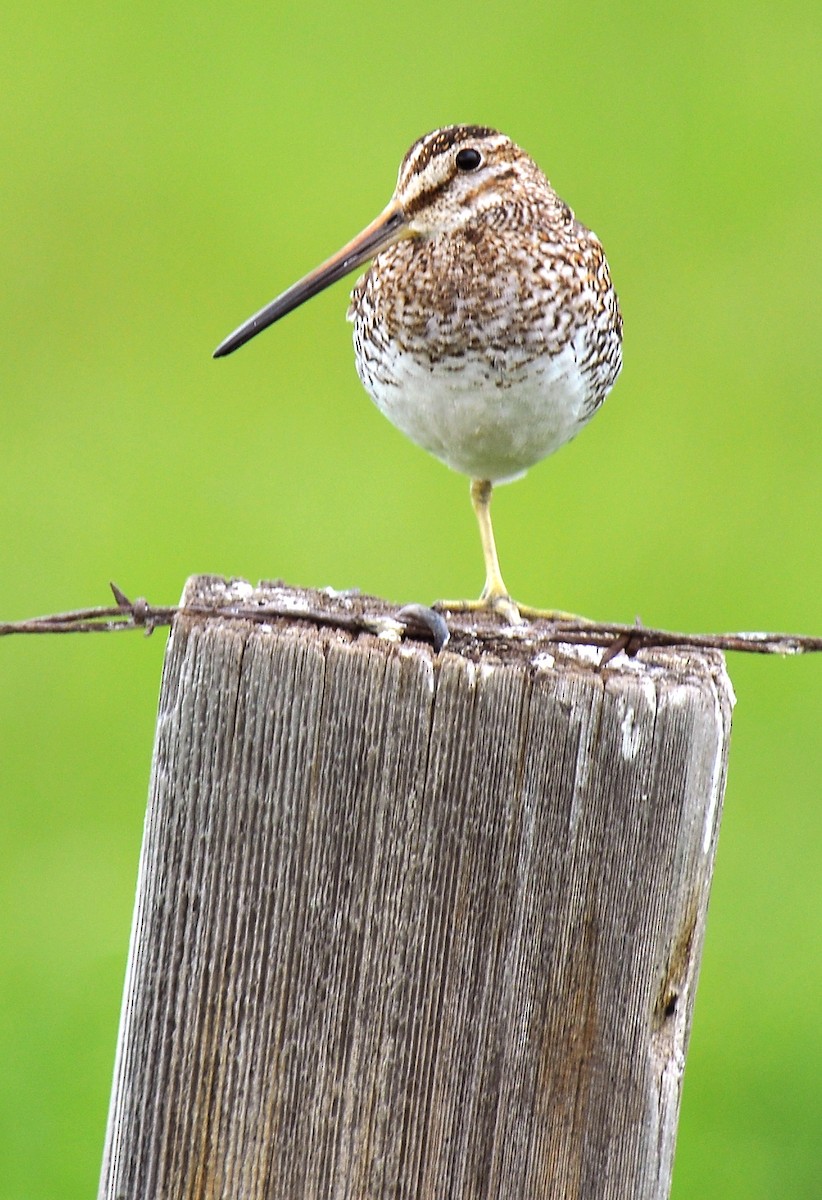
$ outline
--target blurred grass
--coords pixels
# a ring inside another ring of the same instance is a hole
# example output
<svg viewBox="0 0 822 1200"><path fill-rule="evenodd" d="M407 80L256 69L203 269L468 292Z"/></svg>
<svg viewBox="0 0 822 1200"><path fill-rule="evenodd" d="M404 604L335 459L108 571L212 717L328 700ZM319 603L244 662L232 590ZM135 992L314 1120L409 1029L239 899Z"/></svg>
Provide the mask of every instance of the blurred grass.
<svg viewBox="0 0 822 1200"><path fill-rule="evenodd" d="M495 499L495 521L507 580L522 600L678 628L822 630L818 388L822 16L805 4L741 3L543 5L519 4L288 6L41 4L6 12L0 50L1 229L0 615L6 619L107 600L106 580L159 602L175 601L188 574L203 571L363 588L404 600L478 591L482 566L465 483L404 441L367 402L354 373L342 284L225 363L212 363L210 350L239 321L352 235L385 204L406 146L428 128L461 119L500 126L530 151L607 248L626 317L626 370L607 406L581 438ZM0 649L0 1062L0 1200L92 1195L99 1167L162 655L162 636L4 641ZM820 817L822 662L736 658L729 663L738 694L728 794L683 1106L674 1197L817 1197L820 1099Z"/></svg>

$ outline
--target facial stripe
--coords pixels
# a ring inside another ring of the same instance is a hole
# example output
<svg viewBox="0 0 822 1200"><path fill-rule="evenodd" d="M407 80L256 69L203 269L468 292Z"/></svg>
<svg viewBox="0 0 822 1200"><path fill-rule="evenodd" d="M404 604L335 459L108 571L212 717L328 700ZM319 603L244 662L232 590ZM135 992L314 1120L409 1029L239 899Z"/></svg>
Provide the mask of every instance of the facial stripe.
<svg viewBox="0 0 822 1200"><path fill-rule="evenodd" d="M443 180L425 183L412 195L405 194L403 201L403 211L406 218L410 218L434 202L442 194L444 186ZM514 171L506 170L501 172L493 171L484 178L477 181L472 189L465 188L461 193L461 201L467 208L479 197L489 192L498 192L500 183L513 175Z"/></svg>

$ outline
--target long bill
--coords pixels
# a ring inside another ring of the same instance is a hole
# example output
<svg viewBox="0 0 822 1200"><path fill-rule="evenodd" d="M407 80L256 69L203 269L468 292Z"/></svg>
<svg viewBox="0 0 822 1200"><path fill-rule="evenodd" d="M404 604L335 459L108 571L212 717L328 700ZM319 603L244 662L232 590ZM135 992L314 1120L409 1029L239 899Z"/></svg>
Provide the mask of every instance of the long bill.
<svg viewBox="0 0 822 1200"><path fill-rule="evenodd" d="M218 358L228 355L276 321L368 260L392 243L407 235L408 227L404 212L393 200L378 217L340 250L242 324L221 343L214 352L213 357Z"/></svg>

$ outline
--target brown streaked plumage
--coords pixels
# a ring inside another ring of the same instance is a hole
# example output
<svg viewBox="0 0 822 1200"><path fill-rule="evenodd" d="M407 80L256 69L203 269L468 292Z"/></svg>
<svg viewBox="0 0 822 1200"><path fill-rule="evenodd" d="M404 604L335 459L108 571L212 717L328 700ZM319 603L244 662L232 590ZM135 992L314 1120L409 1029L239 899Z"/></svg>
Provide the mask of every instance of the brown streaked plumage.
<svg viewBox="0 0 822 1200"><path fill-rule="evenodd" d="M401 163L395 194L382 214L344 248L245 323L218 347L215 357L226 355L301 303L368 260L374 260L353 289L350 308L358 375L377 406L409 438L472 480L471 495L479 523L486 566L486 584L479 602L459 602L459 607L491 607L513 621L520 615L501 578L490 519L492 484L516 478L575 435L603 403L621 368L622 321L604 252L596 236L580 223L529 156L500 132L481 126L452 126L428 133L411 147Z"/></svg>

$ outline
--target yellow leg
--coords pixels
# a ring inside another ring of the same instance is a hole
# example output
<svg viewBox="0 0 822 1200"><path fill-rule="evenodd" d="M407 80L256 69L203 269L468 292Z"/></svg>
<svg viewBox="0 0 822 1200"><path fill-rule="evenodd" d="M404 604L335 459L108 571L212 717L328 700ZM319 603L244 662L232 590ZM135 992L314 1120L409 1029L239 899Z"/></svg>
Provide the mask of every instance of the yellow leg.
<svg viewBox="0 0 822 1200"><path fill-rule="evenodd" d="M510 619L519 621L519 611L511 598L502 578L491 521L490 506L492 491L492 483L488 481L472 480L470 490L471 500L478 523L485 565L486 581L479 601L489 607L501 612Z"/></svg>
<svg viewBox="0 0 822 1200"><path fill-rule="evenodd" d="M489 610L499 613L511 624L521 623L523 619L571 622L576 625L593 624L586 619L560 610L545 610L519 605L511 598L502 577L494 537L490 513L490 506L493 484L486 480L472 480L470 490L471 500L478 522L486 572L485 586L478 600L438 601L433 607L454 612Z"/></svg>
<svg viewBox="0 0 822 1200"><path fill-rule="evenodd" d="M521 619L519 609L508 593L501 574L490 515L490 503L492 492L492 482L485 480L472 480L470 490L471 500L478 522L486 572L486 582L480 597L477 601L438 601L437 607L453 611L491 610L497 612L511 623L519 623Z"/></svg>

